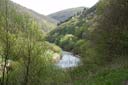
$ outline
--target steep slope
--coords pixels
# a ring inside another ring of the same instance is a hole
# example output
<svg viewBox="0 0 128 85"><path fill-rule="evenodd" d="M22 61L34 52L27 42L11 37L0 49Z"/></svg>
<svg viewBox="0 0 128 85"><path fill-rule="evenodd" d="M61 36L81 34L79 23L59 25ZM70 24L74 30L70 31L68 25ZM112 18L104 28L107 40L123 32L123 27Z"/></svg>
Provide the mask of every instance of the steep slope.
<svg viewBox="0 0 128 85"><path fill-rule="evenodd" d="M63 22L70 18L71 17L77 14L78 13L82 12L82 11L87 8L83 7L79 7L77 8L72 8L60 11L49 15L48 16L54 19L60 21L58 22Z"/></svg>
<svg viewBox="0 0 128 85"><path fill-rule="evenodd" d="M29 15L36 20L43 30L44 32L48 32L55 28L57 23L57 21L53 19L38 13L34 12L34 11L20 5L11 1L10 0L10 4L14 6L17 10L19 12L24 13Z"/></svg>
<svg viewBox="0 0 128 85"><path fill-rule="evenodd" d="M84 41L88 35L88 29L90 29L89 26L91 26L93 22L93 20L96 16L96 6L93 6L93 7L89 9L85 9L80 13L74 16L65 22L59 25L56 30L51 31L48 37L48 40L53 43L55 43L60 46L65 50L72 51L74 51L74 53L78 53L80 54L82 53L78 52L82 50L76 46L77 44L81 43L81 45L84 45ZM83 48L82 46L81 48ZM51 35L53 36L50 36Z"/></svg>

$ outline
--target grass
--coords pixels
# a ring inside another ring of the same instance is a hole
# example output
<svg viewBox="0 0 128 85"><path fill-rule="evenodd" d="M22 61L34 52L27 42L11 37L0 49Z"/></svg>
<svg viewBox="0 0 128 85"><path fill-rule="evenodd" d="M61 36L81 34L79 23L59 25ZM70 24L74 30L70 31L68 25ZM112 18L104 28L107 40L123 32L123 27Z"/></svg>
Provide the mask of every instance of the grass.
<svg viewBox="0 0 128 85"><path fill-rule="evenodd" d="M128 69L126 68L127 69L121 68L119 69L109 70L102 72L100 72L93 76L90 76L86 81L85 79L85 84L88 85L122 85L123 83L124 82L128 80Z"/></svg>
<svg viewBox="0 0 128 85"><path fill-rule="evenodd" d="M119 68L117 69L113 69L109 70L111 69L107 70L101 70L101 72L99 68L99 70L96 74L90 73L89 73L86 71L79 71L80 73L77 72L72 74L74 74L72 77L73 85L124 85L123 83L127 81L128 79L128 68ZM79 77L78 75L79 73ZM77 79L76 77L77 75Z"/></svg>
<svg viewBox="0 0 128 85"><path fill-rule="evenodd" d="M125 58L120 57L122 58L117 58L107 65L100 66L91 64L87 65L84 65L75 69L71 71L70 72L70 73L72 80L73 85L128 85L125 83L128 83L128 63L126 61L128 60Z"/></svg>

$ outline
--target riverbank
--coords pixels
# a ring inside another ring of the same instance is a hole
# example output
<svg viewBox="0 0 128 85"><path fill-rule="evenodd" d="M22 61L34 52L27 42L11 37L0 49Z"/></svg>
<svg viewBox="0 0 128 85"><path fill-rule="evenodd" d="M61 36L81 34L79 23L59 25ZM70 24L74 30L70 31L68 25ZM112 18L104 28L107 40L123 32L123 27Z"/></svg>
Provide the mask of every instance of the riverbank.
<svg viewBox="0 0 128 85"><path fill-rule="evenodd" d="M67 74L70 74L71 78L71 80L75 81L71 83L73 83L73 85L126 85L128 84L127 79L128 81L128 65L127 58L122 59L118 58L116 59L114 59L116 60L106 65L98 65L90 63L86 63L86 66L85 64L82 66L80 66L72 70L68 70L69 73Z"/></svg>

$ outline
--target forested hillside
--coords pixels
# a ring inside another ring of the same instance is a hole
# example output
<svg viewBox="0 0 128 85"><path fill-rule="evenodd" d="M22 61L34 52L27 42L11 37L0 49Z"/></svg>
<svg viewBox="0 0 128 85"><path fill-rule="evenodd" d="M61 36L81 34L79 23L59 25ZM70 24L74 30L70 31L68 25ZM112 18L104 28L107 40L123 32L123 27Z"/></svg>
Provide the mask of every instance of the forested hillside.
<svg viewBox="0 0 128 85"><path fill-rule="evenodd" d="M19 12L23 14L27 14L32 17L35 21L37 21L39 25L42 29L44 32L48 32L55 28L56 28L57 22L59 22L54 19L41 14L34 12L34 11L24 7L20 5L13 2L10 2L11 5L15 8L17 12Z"/></svg>
<svg viewBox="0 0 128 85"><path fill-rule="evenodd" d="M88 28L93 25L94 20L96 16L96 6L93 7L87 10L86 9L84 10L79 14L72 17L72 18L58 26L56 29L50 32L47 38L48 40L49 41L53 43L55 43L63 48L64 50L71 51L77 54L82 54L81 52L83 51L84 54L85 52L84 53L85 48L84 50L85 43L88 37L89 33L89 32Z"/></svg>
<svg viewBox="0 0 128 85"><path fill-rule="evenodd" d="M49 15L47 16L50 17L58 21L58 23L60 23L64 22L73 16L78 14L81 13L84 9L88 9L84 7L79 7L75 8L72 8L63 10Z"/></svg>
<svg viewBox="0 0 128 85"><path fill-rule="evenodd" d="M128 83L128 23L128 0L101 0L92 7L87 9L85 8L81 11L73 16L69 17L57 26L58 21L48 18L33 11L23 7L14 3L9 0L0 0L0 85L127 85ZM72 60L75 62L79 61L74 67ZM70 66L66 68L63 67L67 64ZM58 66L62 63L62 67Z"/></svg>
<svg viewBox="0 0 128 85"><path fill-rule="evenodd" d="M127 60L128 60L127 56L128 56L127 52L128 50L128 38L127 34L128 30L127 22L128 24L127 18L128 20L128 5L127 0L110 0L104 1L106 0L99 0L101 1L91 8L87 10L82 12L82 14L77 15L73 17L67 21L59 25L57 29L51 31L47 38L50 42L55 43L64 49L72 52L81 56L81 60L83 61L83 65L80 66L74 70L70 72L71 78L76 81L73 83L76 85L127 85L128 74L127 76L128 71L127 67L128 65ZM52 37L49 35L53 35Z"/></svg>

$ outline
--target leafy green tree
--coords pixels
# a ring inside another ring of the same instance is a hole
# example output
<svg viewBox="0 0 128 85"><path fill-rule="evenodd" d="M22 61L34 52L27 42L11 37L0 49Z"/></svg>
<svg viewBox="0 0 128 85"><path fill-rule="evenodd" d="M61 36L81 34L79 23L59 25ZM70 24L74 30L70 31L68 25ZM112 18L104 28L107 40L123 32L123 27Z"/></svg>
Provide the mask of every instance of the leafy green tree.
<svg viewBox="0 0 128 85"><path fill-rule="evenodd" d="M106 0L101 0L99 6L99 16L97 21L98 23L96 27L96 28L92 34L93 35L92 38L92 42L96 45L94 46L98 49L96 50L100 57L101 55L101 57L106 59L111 62L112 58L120 56L120 57L123 56L127 56L128 54L127 55L128 47L128 40L127 42L128 34L127 36L128 32L128 23L127 25L128 21L128 10L127 12L128 8L128 4L127 0L112 0L104 1Z"/></svg>

